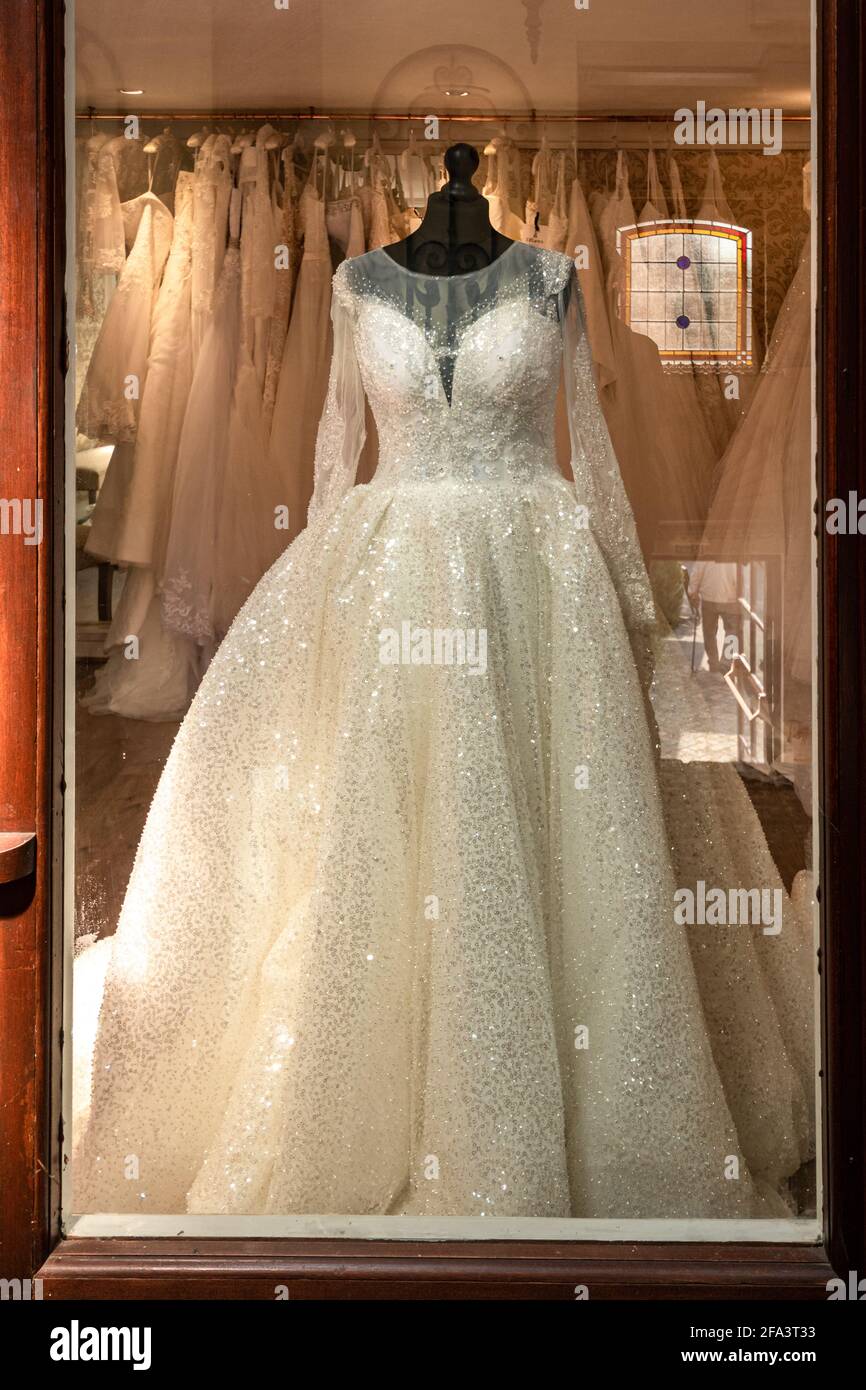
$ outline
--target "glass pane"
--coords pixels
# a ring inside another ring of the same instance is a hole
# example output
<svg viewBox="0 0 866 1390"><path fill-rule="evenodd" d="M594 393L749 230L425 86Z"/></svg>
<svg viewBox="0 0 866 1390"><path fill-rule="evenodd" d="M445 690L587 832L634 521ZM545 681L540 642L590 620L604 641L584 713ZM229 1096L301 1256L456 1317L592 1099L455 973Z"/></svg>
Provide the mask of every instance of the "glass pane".
<svg viewBox="0 0 866 1390"><path fill-rule="evenodd" d="M70 193L75 209L75 493L74 856L70 856L74 982L65 1211L75 1231L199 1231L571 1236L701 1239L717 1233L813 1240L821 1211L815 1176L814 635L810 3L806 0L592 4L267 0L77 0Z"/></svg>

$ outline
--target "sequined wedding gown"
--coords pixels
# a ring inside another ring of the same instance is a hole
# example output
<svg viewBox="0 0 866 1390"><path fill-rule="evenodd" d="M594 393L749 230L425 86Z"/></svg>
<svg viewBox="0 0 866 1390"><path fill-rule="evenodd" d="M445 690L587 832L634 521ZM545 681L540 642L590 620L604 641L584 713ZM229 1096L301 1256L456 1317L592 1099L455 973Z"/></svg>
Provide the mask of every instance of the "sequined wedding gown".
<svg viewBox="0 0 866 1390"><path fill-rule="evenodd" d="M724 1093L743 1061L735 1039L765 1026L759 1007L725 1019L730 1076L720 1077L683 927L673 924L674 884L645 700L654 612L633 526L596 398L573 264L563 255L516 243L489 269L443 281L404 271L379 249L341 265L334 280L334 350L309 525L260 582L217 652L175 742L148 817L113 947L94 1050L92 1108L72 1162L75 1211L637 1217L779 1215L788 1211L767 1177L753 1172ZM791 1130L792 1078L772 1075L755 1128L790 1172L800 1160ZM563 361L572 433L573 484L556 468L553 407ZM365 396L377 421L380 465L371 484L351 486L364 441ZM451 633L453 664L431 661L435 631ZM388 634L410 659L392 663Z"/></svg>

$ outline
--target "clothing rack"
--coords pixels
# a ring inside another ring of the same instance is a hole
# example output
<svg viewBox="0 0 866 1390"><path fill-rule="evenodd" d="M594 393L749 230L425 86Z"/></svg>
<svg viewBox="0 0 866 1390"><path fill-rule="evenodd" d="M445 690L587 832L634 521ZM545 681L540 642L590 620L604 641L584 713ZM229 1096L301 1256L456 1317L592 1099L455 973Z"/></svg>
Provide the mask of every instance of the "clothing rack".
<svg viewBox="0 0 866 1390"><path fill-rule="evenodd" d="M616 150L674 149L672 113L542 112L532 109L527 111L438 113L441 141L453 143L460 128L471 143L490 140L491 135L502 131L521 148L530 148L538 142L539 130L544 132L548 147L553 150ZM119 112L111 113L90 109L76 113L77 122L121 122L128 114L135 114L142 124L210 125L313 124L356 124L380 127L383 143L390 147L400 139L406 126L424 127L425 113L323 111L312 108L302 111ZM797 113L783 116L786 149L808 151L811 139L811 115ZM760 149L758 145L737 145L735 151ZM685 149L705 149L697 146Z"/></svg>
<svg viewBox="0 0 866 1390"><path fill-rule="evenodd" d="M423 124L428 113L382 113L333 111L321 112L311 109L305 111L259 112L143 112L131 113L127 110L111 113L89 110L76 113L76 120L118 121L133 113L142 121L220 121L233 122L246 121L263 123L277 121L349 121L414 122ZM553 123L558 122L672 124L671 113L618 113L598 112L577 114L570 112L540 112L532 109L518 112L436 113L441 124L457 122L498 124L509 122ZM811 122L811 114L784 114L783 122Z"/></svg>

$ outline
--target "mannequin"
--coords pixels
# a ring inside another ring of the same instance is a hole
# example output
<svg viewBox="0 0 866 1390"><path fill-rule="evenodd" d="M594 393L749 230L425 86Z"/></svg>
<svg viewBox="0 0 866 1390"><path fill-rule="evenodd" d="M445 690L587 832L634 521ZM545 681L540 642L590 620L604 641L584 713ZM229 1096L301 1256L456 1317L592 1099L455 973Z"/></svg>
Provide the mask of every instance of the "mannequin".
<svg viewBox="0 0 866 1390"><path fill-rule="evenodd" d="M403 240L383 247L397 264L413 272L434 276L454 276L482 269L496 260L513 244L512 240L494 229L490 222L487 199L473 186L472 178L479 165L479 157L475 149L463 142L450 146L443 157L449 180L443 189L430 195L424 217L419 227Z"/></svg>

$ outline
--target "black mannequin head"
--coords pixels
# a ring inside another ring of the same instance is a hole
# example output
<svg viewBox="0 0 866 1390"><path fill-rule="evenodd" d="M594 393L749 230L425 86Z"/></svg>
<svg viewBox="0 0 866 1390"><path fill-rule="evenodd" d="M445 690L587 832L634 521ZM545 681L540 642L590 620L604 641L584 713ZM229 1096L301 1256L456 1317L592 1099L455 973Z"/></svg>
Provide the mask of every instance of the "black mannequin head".
<svg viewBox="0 0 866 1390"><path fill-rule="evenodd" d="M444 163L448 177L447 192L453 197L473 198L479 196L471 180L479 165L479 155L473 147L465 143L458 143L445 150Z"/></svg>

